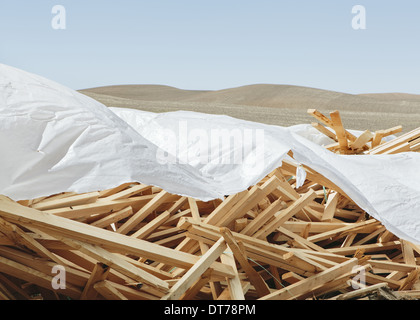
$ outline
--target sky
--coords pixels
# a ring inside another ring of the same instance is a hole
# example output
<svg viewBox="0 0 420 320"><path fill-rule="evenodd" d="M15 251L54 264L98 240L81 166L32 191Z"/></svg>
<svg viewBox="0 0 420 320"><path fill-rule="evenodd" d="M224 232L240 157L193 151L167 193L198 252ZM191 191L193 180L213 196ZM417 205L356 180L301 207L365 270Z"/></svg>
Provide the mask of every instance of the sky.
<svg viewBox="0 0 420 320"><path fill-rule="evenodd" d="M420 0L387 1L379 0L254 0L121 0L117 1L103 0L0 0L0 62L21 69L43 76L76 90L108 85L135 84L158 84L193 90L216 90L260 83L296 85L356 94L390 92L420 93ZM351 11L356 4L365 7L366 29L354 29L352 22L360 15ZM65 8L65 29L55 29L52 24L62 12L51 12L56 4Z"/></svg>

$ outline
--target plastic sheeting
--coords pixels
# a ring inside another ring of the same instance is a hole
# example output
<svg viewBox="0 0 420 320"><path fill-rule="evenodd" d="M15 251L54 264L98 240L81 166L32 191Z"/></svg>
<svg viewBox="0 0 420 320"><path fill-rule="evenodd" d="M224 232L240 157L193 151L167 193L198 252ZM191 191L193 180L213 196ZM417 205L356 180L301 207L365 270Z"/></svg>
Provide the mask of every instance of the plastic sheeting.
<svg viewBox="0 0 420 320"><path fill-rule="evenodd" d="M379 220L394 234L409 241L420 244L420 153L374 156L346 156L333 154L321 146L329 142L311 128L304 125L287 128L245 121L221 115L210 115L183 111L159 114L127 109L108 108L88 97L43 78L0 64L0 145L1 149L0 166L0 193L17 200L34 198L67 191L86 192L114 187L122 183L135 181L161 187L169 192L193 197L205 201L242 191L260 180L267 174L280 165L289 150L293 151L295 159L319 172L335 183L362 208Z"/></svg>

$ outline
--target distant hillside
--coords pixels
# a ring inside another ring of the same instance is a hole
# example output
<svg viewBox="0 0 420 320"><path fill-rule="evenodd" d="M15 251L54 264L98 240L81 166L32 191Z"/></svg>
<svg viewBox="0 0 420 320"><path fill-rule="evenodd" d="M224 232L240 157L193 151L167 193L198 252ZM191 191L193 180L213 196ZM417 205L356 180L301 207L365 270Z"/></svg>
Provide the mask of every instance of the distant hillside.
<svg viewBox="0 0 420 320"><path fill-rule="evenodd" d="M186 110L217 114L224 114L243 119L284 126L302 123L309 123L314 120L305 113L308 108L314 108L326 113L338 109L342 114L345 127L362 130L367 129L374 130L383 129L402 124L405 131L420 127L420 96L400 93L356 95L305 87L286 85L257 84L215 91L195 90L184 90L162 85L130 85L110 86L79 90L83 93L109 106L135 108L155 112L164 112L178 110Z"/></svg>

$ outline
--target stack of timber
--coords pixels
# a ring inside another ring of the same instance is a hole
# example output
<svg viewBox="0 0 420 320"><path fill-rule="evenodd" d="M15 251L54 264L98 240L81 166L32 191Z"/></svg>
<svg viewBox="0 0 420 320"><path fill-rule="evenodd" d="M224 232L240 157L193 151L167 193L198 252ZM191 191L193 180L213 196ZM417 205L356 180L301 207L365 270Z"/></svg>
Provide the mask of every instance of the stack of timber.
<svg viewBox="0 0 420 320"><path fill-rule="evenodd" d="M322 300L375 299L399 300L420 298L419 266L420 247L397 237L355 203L331 181L308 167L305 183L297 189L295 184L296 164L284 160L283 165L268 175L257 184L242 192L207 202L169 193L159 188L139 183L127 183L112 189L82 194L64 193L36 199L15 202L4 196L0 196L0 300L70 299L79 300L295 300L309 299ZM400 139L387 149L387 143L379 143L376 147L368 146L372 139L356 140L334 121L325 117L324 123L334 129L339 148L344 147L344 137L347 141L345 152L353 151L371 153L380 146L389 151L415 141L414 135ZM384 138L392 130L373 134Z"/></svg>

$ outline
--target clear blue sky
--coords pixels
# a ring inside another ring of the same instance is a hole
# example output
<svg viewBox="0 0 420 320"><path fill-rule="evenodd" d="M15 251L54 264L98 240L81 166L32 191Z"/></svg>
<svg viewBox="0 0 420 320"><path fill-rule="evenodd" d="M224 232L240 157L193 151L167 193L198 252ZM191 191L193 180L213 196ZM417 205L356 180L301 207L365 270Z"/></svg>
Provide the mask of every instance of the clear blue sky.
<svg viewBox="0 0 420 320"><path fill-rule="evenodd" d="M384 92L397 92L420 93L420 0L387 1L373 0L253 0L122 0L118 1L96 0L0 0L0 62L39 74L75 89L116 84L163 84L185 89L206 89L213 90L257 83L292 84L351 93ZM66 8L67 30L55 30L51 27L52 7L59 4ZM359 4L366 7L367 30L352 29L352 7Z"/></svg>

